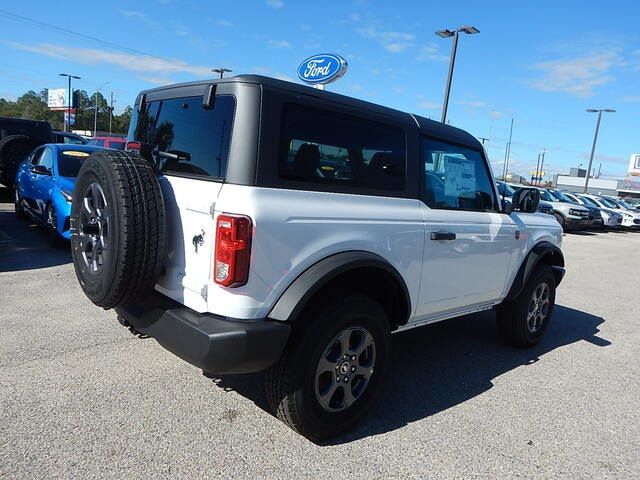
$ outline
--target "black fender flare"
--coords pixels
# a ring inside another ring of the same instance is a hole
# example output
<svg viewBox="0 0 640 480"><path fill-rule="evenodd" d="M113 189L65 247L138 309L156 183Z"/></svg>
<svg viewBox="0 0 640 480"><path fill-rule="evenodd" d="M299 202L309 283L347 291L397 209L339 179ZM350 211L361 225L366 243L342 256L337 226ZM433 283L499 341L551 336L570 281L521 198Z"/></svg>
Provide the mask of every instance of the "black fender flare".
<svg viewBox="0 0 640 480"><path fill-rule="evenodd" d="M389 262L379 255L364 251L349 251L332 255L321 260L309 267L292 282L278 299L268 315L270 319L287 322L294 320L302 310L318 291L332 280L349 271L361 268L373 268L382 270L390 275L397 281L402 293L404 303L406 307L403 312L403 318L398 319L398 325L405 324L411 312L411 301L408 289L402 276Z"/></svg>
<svg viewBox="0 0 640 480"><path fill-rule="evenodd" d="M514 279L510 289L504 301L509 301L515 299L521 293L528 281L534 269L542 262L549 264L553 270L556 278L556 286L560 283L564 275L564 257L560 248L547 241L542 241L534 246L524 259Z"/></svg>

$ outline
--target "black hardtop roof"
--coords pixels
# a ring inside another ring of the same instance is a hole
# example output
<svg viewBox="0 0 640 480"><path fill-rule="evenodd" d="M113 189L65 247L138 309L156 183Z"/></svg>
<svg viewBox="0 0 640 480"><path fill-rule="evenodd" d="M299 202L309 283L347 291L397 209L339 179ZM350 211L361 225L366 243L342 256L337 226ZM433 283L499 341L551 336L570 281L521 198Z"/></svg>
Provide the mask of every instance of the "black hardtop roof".
<svg viewBox="0 0 640 480"><path fill-rule="evenodd" d="M139 95L186 87L201 85L232 83L250 83L284 90L294 93L313 96L325 99L348 106L391 117L401 118L405 120L411 120L417 123L421 133L476 148L482 148L480 142L472 135L461 129L419 116L351 97L326 90L322 90L292 82L259 75L246 74L234 76L221 79L208 79L169 85L141 91Z"/></svg>

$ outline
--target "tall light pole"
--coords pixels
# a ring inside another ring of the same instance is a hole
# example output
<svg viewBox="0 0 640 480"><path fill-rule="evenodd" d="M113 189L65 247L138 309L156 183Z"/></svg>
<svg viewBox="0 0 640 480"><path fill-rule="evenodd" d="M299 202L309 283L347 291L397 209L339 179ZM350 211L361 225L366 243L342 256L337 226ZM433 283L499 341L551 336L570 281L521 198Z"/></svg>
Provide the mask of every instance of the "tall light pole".
<svg viewBox="0 0 640 480"><path fill-rule="evenodd" d="M94 108L94 129L93 134L94 138L96 136L97 126L98 103L98 94L101 88L102 88L108 84L110 82L106 82L100 86L96 91L95 95Z"/></svg>
<svg viewBox="0 0 640 480"><path fill-rule="evenodd" d="M437 31L434 33L442 38L446 38L453 37L453 43L451 52L448 76L445 90L445 94L441 118L441 123L446 123L446 119L447 113L453 73L457 49L459 33L463 32L466 34L475 34L480 33L478 29L472 26L465 25L453 30L446 29Z"/></svg>
<svg viewBox="0 0 640 480"><path fill-rule="evenodd" d="M601 119L603 112L611 113L615 113L617 111L614 109L607 108L603 109L587 109L586 111L590 113L598 113L595 132L587 171L583 193L588 193L588 187L591 170L598 136Z"/></svg>
<svg viewBox="0 0 640 480"><path fill-rule="evenodd" d="M68 77L68 102L67 121L65 125L65 131L71 131L71 116L70 118L71 112L72 92L71 83L71 79L81 79L81 77L64 73L60 73L59 76Z"/></svg>
<svg viewBox="0 0 640 480"><path fill-rule="evenodd" d="M229 73L233 71L231 69L223 68L222 67L220 68L212 69L212 72L218 73L221 76L218 78L222 79L224 75L224 73Z"/></svg>

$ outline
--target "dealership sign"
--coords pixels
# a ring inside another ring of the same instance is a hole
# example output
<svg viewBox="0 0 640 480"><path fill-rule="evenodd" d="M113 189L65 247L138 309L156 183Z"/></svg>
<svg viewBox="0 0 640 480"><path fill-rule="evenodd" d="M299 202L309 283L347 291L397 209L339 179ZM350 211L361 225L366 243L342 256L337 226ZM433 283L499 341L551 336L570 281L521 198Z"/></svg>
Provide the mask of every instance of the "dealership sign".
<svg viewBox="0 0 640 480"><path fill-rule="evenodd" d="M52 110L67 110L67 89L62 89L48 89L48 96L47 101L48 107Z"/></svg>
<svg viewBox="0 0 640 480"><path fill-rule="evenodd" d="M298 76L303 82L314 85L322 85L330 83L340 78L346 73L348 66L347 61L339 55L333 54L318 54L304 60L298 68L297 72Z"/></svg>

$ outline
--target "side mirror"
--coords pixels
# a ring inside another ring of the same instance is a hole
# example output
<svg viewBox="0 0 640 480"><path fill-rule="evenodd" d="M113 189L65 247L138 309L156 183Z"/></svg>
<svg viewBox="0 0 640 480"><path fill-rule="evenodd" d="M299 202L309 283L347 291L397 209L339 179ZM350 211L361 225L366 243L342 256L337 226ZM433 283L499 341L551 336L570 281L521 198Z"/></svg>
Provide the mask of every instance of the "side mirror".
<svg viewBox="0 0 640 480"><path fill-rule="evenodd" d="M41 175L52 175L51 171L45 166L43 165L34 165L30 167L30 171L33 173Z"/></svg>
<svg viewBox="0 0 640 480"><path fill-rule="evenodd" d="M525 213L535 213L538 209L540 201L540 191L535 188L520 188L513 194L512 201L512 209L515 211L519 211Z"/></svg>
<svg viewBox="0 0 640 480"><path fill-rule="evenodd" d="M501 200L502 209L503 213L510 214L513 210L513 209L511 201L504 199Z"/></svg>

